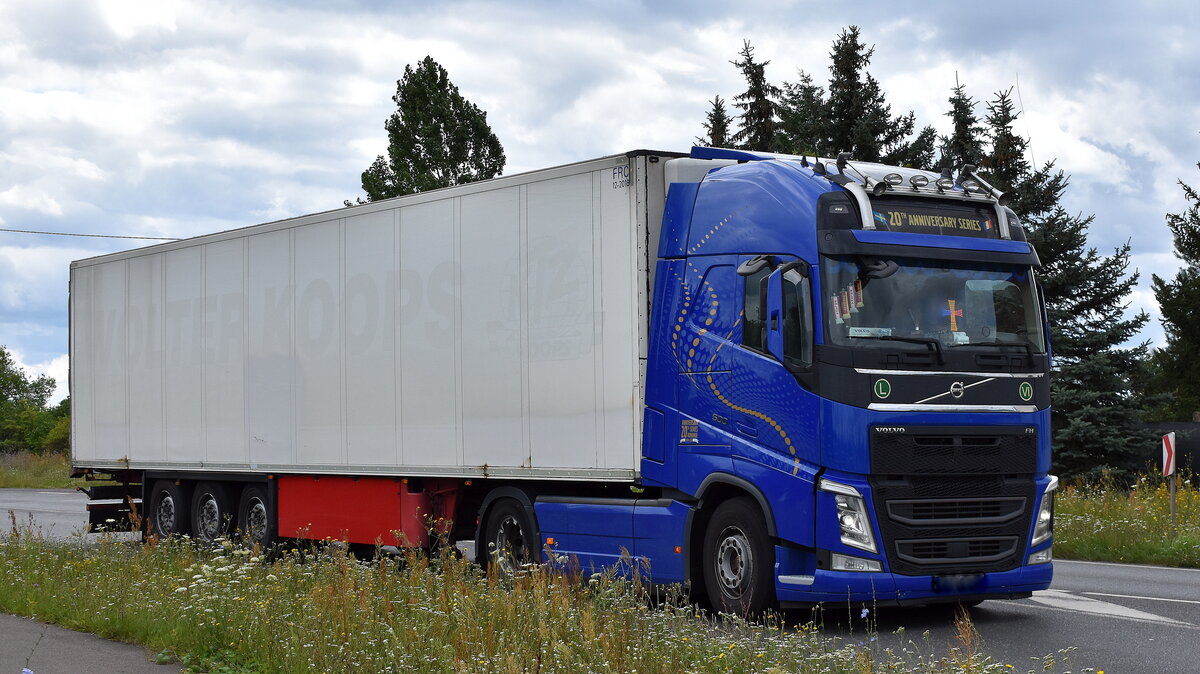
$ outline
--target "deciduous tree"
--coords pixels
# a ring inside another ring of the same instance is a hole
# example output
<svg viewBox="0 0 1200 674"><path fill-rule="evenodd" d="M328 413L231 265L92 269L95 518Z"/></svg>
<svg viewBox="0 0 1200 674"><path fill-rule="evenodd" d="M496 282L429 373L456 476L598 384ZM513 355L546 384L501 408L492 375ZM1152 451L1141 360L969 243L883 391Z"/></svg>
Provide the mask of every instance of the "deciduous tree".
<svg viewBox="0 0 1200 674"><path fill-rule="evenodd" d="M368 202L486 179L498 175L506 164L503 148L487 122L486 113L462 96L442 66L427 55L416 67L406 66L403 78L397 82L397 92L393 98L398 108L385 123L389 141L387 156L380 155L362 175L362 183Z"/></svg>

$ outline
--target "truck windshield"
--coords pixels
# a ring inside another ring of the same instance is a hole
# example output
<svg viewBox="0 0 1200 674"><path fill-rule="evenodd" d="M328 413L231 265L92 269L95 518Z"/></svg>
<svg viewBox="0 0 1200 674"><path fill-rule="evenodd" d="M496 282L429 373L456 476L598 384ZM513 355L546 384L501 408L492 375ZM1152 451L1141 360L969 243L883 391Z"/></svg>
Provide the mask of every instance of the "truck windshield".
<svg viewBox="0 0 1200 674"><path fill-rule="evenodd" d="M1031 269L1024 267L898 258L885 260L865 257L826 257L823 263L822 300L829 343L834 345L892 348L902 341L929 343L939 348L972 347L995 349L1019 348L1029 353L1044 353L1042 314Z"/></svg>

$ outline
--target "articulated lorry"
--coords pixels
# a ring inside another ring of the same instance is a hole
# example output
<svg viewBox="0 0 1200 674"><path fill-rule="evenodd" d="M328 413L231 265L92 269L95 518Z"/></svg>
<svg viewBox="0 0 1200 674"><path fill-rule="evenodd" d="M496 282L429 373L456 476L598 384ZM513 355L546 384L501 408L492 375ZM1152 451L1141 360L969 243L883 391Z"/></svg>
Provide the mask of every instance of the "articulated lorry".
<svg viewBox="0 0 1200 674"><path fill-rule="evenodd" d="M1051 583L1054 476L1049 475L1049 347L1035 271L1039 260L1004 198L968 166L941 174L873 164L697 147L686 153L639 151L77 261L70 278L72 441L74 474L113 477L121 484L88 490L93 523L116 519L135 508L153 536L187 535L203 541L235 534L258 546L295 538L405 547L474 540L479 562L509 570L524 562L570 560L586 570L636 561L655 583L683 583L723 610L743 613L818 602L924 603L1022 597Z"/></svg>

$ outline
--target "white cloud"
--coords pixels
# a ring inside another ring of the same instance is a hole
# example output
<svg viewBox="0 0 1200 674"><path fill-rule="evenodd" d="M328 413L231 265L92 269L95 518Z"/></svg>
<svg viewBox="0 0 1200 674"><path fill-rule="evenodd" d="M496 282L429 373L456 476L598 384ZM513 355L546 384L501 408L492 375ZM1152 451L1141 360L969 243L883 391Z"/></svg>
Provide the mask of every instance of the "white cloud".
<svg viewBox="0 0 1200 674"><path fill-rule="evenodd" d="M685 150L697 134L713 95L730 99L746 86L730 62L749 38L773 82L794 81L800 68L825 85L830 44L850 18L833 7L795 2L761 11L701 2L685 17L643 3L551 7L509 3L359 3L357 8L311 3L182 3L175 0L108 0L80 4L49 0L0 5L0 193L0 224L25 229L60 229L93 233L187 236L333 208L359 194L359 174L387 146L382 122L395 108L390 98L405 67L430 54L447 68L465 96L483 108L506 149L509 174L638 147ZM1103 1L1084 15L1052 3L1025 3L1023 11L932 12L916 20L881 11L857 16L864 41L877 47L870 70L882 83L895 113L915 110L918 123L947 131L946 101L957 77L981 104L1019 80L1027 109L1016 130L1030 135L1037 160L1053 159L1074 178L1066 199L1070 210L1096 214L1091 243L1104 251L1132 236L1135 261L1145 274L1169 263L1152 256L1169 252L1161 215L1184 207L1176 177L1200 184L1196 79L1197 47L1167 5L1132 9ZM7 329L33 315L64 331L67 262L138 243L32 239L37 245L21 249L6 235L0 246L0 324ZM1126 44L1158 44L1158 51L1112 50L1110 37L1118 27ZM49 360L47 346L30 346L24 351Z"/></svg>
<svg viewBox="0 0 1200 674"><path fill-rule="evenodd" d="M61 205L53 198L41 190L25 185L16 185L0 193L0 204L12 206L23 209L31 210L51 215L58 216L64 214Z"/></svg>
<svg viewBox="0 0 1200 674"><path fill-rule="evenodd" d="M26 363L23 354L19 349L7 347L16 367L24 372L31 379L44 375L49 376L55 380L55 388L48 401L49 405L54 405L66 398L69 394L69 358L67 354L61 354L47 361L39 363Z"/></svg>
<svg viewBox="0 0 1200 674"><path fill-rule="evenodd" d="M119 39L126 40L145 31L154 29L172 31L176 30L176 19L179 3L167 0L99 0L99 9L108 26Z"/></svg>
<svg viewBox="0 0 1200 674"><path fill-rule="evenodd" d="M93 256L97 251L80 248L62 248L47 246L28 247L0 246L0 269L5 270L0 276L0 311L24 312L34 309L41 310L52 307L65 310L69 265L72 260Z"/></svg>

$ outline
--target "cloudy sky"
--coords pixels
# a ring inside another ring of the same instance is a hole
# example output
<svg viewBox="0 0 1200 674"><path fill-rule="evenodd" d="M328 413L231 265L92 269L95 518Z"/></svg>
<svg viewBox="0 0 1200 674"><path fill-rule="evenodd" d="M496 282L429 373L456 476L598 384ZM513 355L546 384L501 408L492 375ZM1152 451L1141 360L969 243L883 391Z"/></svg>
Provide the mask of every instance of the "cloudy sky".
<svg viewBox="0 0 1200 674"><path fill-rule="evenodd" d="M1185 207L1176 179L1200 184L1200 6L1185 2L1000 2L992 3L664 2L404 2L96 0L0 0L0 228L149 237L185 237L334 208L361 194L359 174L387 145L382 123L395 107L390 98L405 66L431 54L468 98L485 110L508 155L507 174L641 148L686 150L700 132L708 101L717 93L729 99L744 88L738 72L728 63L749 38L774 82L795 81L801 68L826 82L830 44L844 26L856 23L876 49L870 70L882 83L895 112L914 110L919 123L946 129L946 99L958 79L978 101L1018 84L1024 112L1017 129L1032 139L1033 161L1053 160L1073 177L1066 201L1070 211L1096 215L1090 242L1105 252L1131 238L1134 264L1144 276L1132 304L1156 316L1142 337L1162 343L1148 275L1171 275L1177 267L1163 215ZM0 339L31 372L55 375L66 395L68 262L149 242L0 233Z"/></svg>

